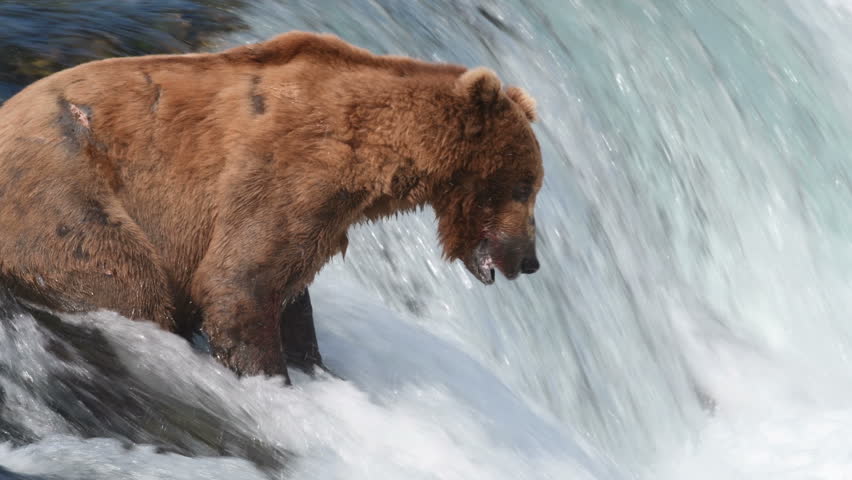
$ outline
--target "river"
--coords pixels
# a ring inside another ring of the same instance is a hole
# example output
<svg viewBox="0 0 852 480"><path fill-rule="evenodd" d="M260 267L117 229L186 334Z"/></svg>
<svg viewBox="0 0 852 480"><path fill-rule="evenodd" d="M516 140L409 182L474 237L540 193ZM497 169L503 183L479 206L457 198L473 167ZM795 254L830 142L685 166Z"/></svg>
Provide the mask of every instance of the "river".
<svg viewBox="0 0 852 480"><path fill-rule="evenodd" d="M496 479L852 479L852 321L852 161L852 3L839 0L788 1L730 0L431 0L316 0L308 3L261 0L236 12L250 28L222 35L211 49L260 40L292 28L331 32L370 50L494 68L507 83L522 85L538 99L540 120L535 127L542 144L547 175L537 208L541 270L538 274L484 288L461 267L441 262L431 210L353 229L345 262L338 258L321 272L312 291L320 344L328 365L346 380L296 375L291 389L274 380L239 379L176 337L108 313L36 319L13 308L0 325L0 382L4 395L0 426L10 441L0 446L0 478L86 479L147 478Z"/></svg>

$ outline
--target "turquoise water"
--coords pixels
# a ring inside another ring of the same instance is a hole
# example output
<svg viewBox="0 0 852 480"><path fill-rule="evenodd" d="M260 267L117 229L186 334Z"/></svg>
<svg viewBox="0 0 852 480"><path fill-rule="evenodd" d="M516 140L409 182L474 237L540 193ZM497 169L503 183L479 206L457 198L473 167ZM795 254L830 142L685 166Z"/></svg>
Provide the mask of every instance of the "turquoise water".
<svg viewBox="0 0 852 480"><path fill-rule="evenodd" d="M852 301L850 187L852 44L852 10L842 1L782 2L750 0L514 1L510 2L357 0L298 3L265 0L240 13L251 30L221 39L220 47L254 41L294 28L333 32L370 50L493 67L507 83L525 86L538 100L541 120L536 127L545 153L546 180L537 211L542 269L534 276L484 289L459 266L441 263L430 211L355 229L346 261L335 260L320 276L313 294L321 343L327 361L348 381L299 379L290 391L253 378L239 382L177 341L152 329L101 316L82 320L104 328L115 347L135 364L134 375L189 402L196 396L233 414L237 428L296 454L275 476L330 478L738 478L846 478L852 476L852 444L844 433L852 426L850 358ZM29 447L0 449L0 466L27 473L74 472L109 467L232 479L232 468L249 478L257 472L237 460L175 459L137 448L128 454L107 440L80 440L59 420L29 419L40 440ZM51 362L38 356L38 334L6 334L6 350L51 370ZM97 452L80 460L36 461L58 452ZM176 376L160 365L187 362L193 368Z"/></svg>

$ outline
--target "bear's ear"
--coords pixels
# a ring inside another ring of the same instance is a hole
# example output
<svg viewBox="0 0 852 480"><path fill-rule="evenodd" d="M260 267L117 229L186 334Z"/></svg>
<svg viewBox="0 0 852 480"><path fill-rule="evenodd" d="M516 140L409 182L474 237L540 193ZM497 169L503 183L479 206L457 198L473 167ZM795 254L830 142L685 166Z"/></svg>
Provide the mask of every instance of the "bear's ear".
<svg viewBox="0 0 852 480"><path fill-rule="evenodd" d="M479 67L467 71L458 78L456 87L460 94L476 102L483 104L491 104L496 101L500 92L502 86L500 81L496 74L491 70L483 67Z"/></svg>
<svg viewBox="0 0 852 480"><path fill-rule="evenodd" d="M537 119L536 104L535 99L526 92L526 91L519 87L512 86L507 89L506 93L509 98L521 107L529 121L534 123Z"/></svg>

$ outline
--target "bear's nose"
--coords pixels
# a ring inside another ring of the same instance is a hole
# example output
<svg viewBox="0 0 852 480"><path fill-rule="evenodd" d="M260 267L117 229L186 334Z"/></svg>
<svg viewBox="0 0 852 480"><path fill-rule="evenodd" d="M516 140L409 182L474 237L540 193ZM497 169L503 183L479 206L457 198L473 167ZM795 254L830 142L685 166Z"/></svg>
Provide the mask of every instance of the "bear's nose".
<svg viewBox="0 0 852 480"><path fill-rule="evenodd" d="M540 264L536 257L527 257L522 260L521 265L521 269L522 273L526 274L530 274L534 273L539 270Z"/></svg>

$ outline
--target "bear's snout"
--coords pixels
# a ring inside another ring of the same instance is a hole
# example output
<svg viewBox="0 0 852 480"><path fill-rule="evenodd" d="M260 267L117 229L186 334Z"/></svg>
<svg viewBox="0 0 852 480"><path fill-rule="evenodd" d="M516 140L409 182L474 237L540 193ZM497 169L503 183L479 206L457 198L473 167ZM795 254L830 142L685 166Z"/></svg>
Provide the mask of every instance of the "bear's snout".
<svg viewBox="0 0 852 480"><path fill-rule="evenodd" d="M494 262L507 279L513 280L522 274L531 274L537 272L540 266L536 253L535 236L520 235L513 237L505 237L500 241L495 242L492 247L492 252L495 262Z"/></svg>
<svg viewBox="0 0 852 480"><path fill-rule="evenodd" d="M521 273L526 274L530 274L534 273L538 271L540 267L539 261L535 255L523 258L521 262Z"/></svg>

